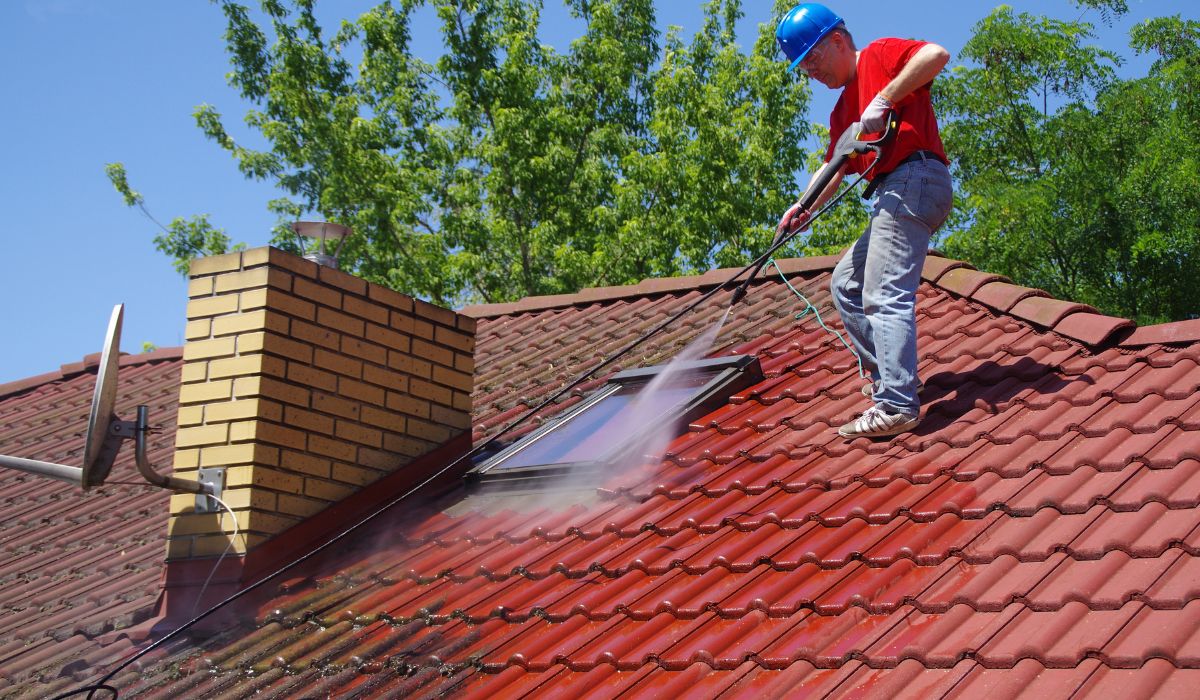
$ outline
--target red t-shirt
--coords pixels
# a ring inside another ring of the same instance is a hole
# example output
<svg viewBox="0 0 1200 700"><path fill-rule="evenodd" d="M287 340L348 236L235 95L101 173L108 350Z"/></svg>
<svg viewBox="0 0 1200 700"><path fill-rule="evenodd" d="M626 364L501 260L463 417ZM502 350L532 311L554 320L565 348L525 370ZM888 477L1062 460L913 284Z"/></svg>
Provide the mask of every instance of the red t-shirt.
<svg viewBox="0 0 1200 700"><path fill-rule="evenodd" d="M859 52L856 75L845 87L830 117L830 143L825 156L825 163L832 159L834 146L845 129L860 118L863 111L879 92L889 84L918 50L929 42L891 38L873 41ZM905 158L920 149L935 152L948 165L931 102L930 83L926 83L894 105L899 118L899 128L895 140L883 149L881 163L871 171L868 179L890 172ZM875 157L872 152L849 160L847 171L861 174Z"/></svg>

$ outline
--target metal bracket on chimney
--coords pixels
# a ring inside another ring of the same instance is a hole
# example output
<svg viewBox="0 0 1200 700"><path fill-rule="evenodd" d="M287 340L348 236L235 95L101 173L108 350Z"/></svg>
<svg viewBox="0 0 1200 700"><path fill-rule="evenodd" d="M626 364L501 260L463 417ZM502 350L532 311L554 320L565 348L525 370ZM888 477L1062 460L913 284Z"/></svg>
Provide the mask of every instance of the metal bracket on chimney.
<svg viewBox="0 0 1200 700"><path fill-rule="evenodd" d="M198 482L211 490L211 495L220 498L225 485L226 467L199 468ZM218 512L221 507L218 502L207 494L196 494L194 512L204 514Z"/></svg>

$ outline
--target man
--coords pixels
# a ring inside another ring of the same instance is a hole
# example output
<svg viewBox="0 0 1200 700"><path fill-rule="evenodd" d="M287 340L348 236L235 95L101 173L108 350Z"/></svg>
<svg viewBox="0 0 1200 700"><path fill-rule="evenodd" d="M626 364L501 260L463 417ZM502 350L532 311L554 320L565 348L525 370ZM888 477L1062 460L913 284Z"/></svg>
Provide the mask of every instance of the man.
<svg viewBox="0 0 1200 700"><path fill-rule="evenodd" d="M933 43L890 38L877 40L858 51L841 18L822 5L806 2L791 9L777 27L776 38L786 57L812 79L842 92L830 118L831 144L825 156L826 169L833 155L833 145L844 131L851 128L869 135L884 131L888 113L894 111L900 122L895 136L867 176L877 197L867 228L832 271L832 298L860 359L874 381L862 391L875 402L862 416L838 429L842 437L886 437L913 429L920 422L915 297L931 234L946 220L952 201L950 176L930 98L930 83L948 62L948 51ZM850 160L833 178L810 210L815 211L835 193L847 171L863 173L875 157L871 155ZM810 212L793 205L779 222L775 239L806 228Z"/></svg>

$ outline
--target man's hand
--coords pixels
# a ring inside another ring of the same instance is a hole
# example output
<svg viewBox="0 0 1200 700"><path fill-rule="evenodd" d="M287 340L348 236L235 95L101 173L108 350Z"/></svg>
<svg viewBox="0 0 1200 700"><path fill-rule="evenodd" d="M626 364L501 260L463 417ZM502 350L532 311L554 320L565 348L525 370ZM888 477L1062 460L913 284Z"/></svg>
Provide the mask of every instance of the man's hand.
<svg viewBox="0 0 1200 700"><path fill-rule="evenodd" d="M868 105L862 114L859 121L865 133L875 133L883 131L886 126L888 113L893 107L893 103L880 92Z"/></svg>
<svg viewBox="0 0 1200 700"><path fill-rule="evenodd" d="M802 208L799 201L791 206L779 221L772 244L773 245L789 234L807 229L810 216L810 212Z"/></svg>

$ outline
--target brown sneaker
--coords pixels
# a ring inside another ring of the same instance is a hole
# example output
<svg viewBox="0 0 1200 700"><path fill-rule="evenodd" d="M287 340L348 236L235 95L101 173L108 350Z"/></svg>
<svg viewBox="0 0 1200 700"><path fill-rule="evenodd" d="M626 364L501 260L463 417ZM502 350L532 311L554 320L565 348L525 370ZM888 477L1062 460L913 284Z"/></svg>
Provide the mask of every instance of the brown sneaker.
<svg viewBox="0 0 1200 700"><path fill-rule="evenodd" d="M916 427L920 422L920 416L902 413L889 413L877 406L872 406L858 418L842 426L838 431L840 436L851 439L859 437L877 438L891 436L908 431Z"/></svg>

